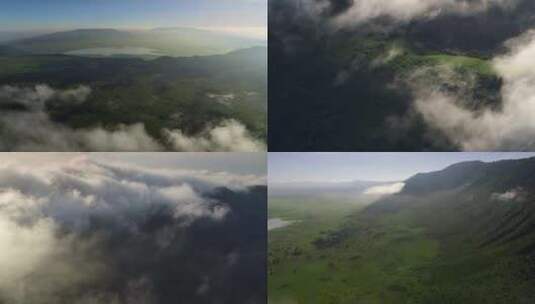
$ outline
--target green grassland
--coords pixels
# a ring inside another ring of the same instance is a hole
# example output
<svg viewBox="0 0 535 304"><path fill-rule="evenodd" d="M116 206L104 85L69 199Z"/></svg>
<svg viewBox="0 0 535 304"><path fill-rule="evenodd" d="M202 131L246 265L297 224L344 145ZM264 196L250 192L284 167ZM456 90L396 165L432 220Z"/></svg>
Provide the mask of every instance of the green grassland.
<svg viewBox="0 0 535 304"><path fill-rule="evenodd" d="M410 208L377 215L370 215L357 205L333 201L290 199L269 201L269 216L299 221L286 227L269 231L269 274L268 278L269 304L320 303L393 303L526 303L531 286L526 278L526 261L512 254L510 248L497 246L481 248L466 240L464 236L446 236L437 234L435 230L446 224L439 215L429 216L424 220L421 213Z"/></svg>
<svg viewBox="0 0 535 304"><path fill-rule="evenodd" d="M314 249L311 243L320 235L326 234L340 227L338 227L352 211L361 208L351 202L341 202L325 200L318 200L312 201L305 199L279 199L275 200L271 200L269 204L268 214L269 218L279 218L298 222L283 229L274 230L270 235L277 242L269 249L277 250L276 244L280 245L283 250L290 246L294 245L302 250L309 251ZM299 234L298 239L292 234Z"/></svg>
<svg viewBox="0 0 535 304"><path fill-rule="evenodd" d="M426 237L422 228L408 225L402 216L391 216L372 226L366 223L353 222L352 216L360 208L343 203L316 201L308 202L276 201L269 204L270 215L290 219L300 219L298 223L270 232L269 239L269 303L399 303L400 295L418 285L414 273L437 255L438 246L436 242ZM317 240L333 238L332 244L317 247Z"/></svg>
<svg viewBox="0 0 535 304"><path fill-rule="evenodd" d="M448 53L438 53L428 50L424 51L418 50L407 42L400 38L389 38L374 36L368 37L358 37L345 41L340 41L335 48L334 57L334 61L340 64L344 65L348 62L355 62L365 65L369 65L374 68L380 67L385 68L395 73L399 73L403 74L412 72L419 68L428 67L446 66L462 72L470 72L485 76L495 76L496 74L490 61L485 58L477 57L475 55Z"/></svg>

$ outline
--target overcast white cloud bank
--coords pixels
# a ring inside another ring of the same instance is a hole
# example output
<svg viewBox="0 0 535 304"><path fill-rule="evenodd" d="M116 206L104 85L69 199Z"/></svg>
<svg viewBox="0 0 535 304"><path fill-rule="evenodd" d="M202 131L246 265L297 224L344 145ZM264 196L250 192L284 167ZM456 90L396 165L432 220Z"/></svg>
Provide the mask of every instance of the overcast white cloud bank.
<svg viewBox="0 0 535 304"><path fill-rule="evenodd" d="M243 124L235 120L226 120L217 125L208 127L200 134L193 136L186 135L180 130L162 130L162 135L168 138L168 143L161 143L148 134L143 123L128 125L119 124L113 129L105 129L101 127L74 130L51 120L45 109L46 103L51 100L65 104L81 104L91 95L91 88L85 86L64 90L57 90L45 85L37 85L33 87L0 86L0 108L22 107L24 110L12 111L0 117L0 150L5 151L144 151L157 151L168 150L201 152L203 151L238 152L253 152L266 150L265 143L253 137Z"/></svg>
<svg viewBox="0 0 535 304"><path fill-rule="evenodd" d="M14 163L0 165L0 270L0 302L8 304L23 303L157 303L153 289L155 280L164 278L173 270L165 269L165 259L177 259L182 245L178 243L191 225L199 221L218 223L224 223L234 210L214 194L222 187L241 192L248 192L250 186L262 184L264 178L203 171L171 170L156 170L113 163L101 164L79 155L68 157L63 164L53 163L49 165L32 166ZM128 266L129 272L120 272L123 266Z"/></svg>
<svg viewBox="0 0 535 304"><path fill-rule="evenodd" d="M454 143L464 150L526 150L535 148L535 32L531 31L507 43L508 53L494 59L492 63L496 71L504 82L501 92L503 107L499 109L487 109L479 111L473 111L464 107L463 96L459 94L449 94L434 88L417 87L415 91L417 95L415 106L416 110L421 113L426 122L441 131Z"/></svg>

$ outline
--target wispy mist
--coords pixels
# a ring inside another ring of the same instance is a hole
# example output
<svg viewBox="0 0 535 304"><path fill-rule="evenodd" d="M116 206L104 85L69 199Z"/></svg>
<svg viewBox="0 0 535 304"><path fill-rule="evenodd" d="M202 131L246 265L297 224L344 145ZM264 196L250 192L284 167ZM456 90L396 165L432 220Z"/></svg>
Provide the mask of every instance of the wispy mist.
<svg viewBox="0 0 535 304"><path fill-rule="evenodd" d="M535 126L533 115L535 108L535 75L533 71L535 51L535 44L534 33L530 31L520 37L513 39L506 43L508 52L493 59L492 64L497 74L504 82L501 91L502 106L498 109L486 109L479 111L474 111L463 106L465 96L461 94L445 93L436 86L432 87L416 86L417 97L415 101L415 107L428 124L444 132L450 140L465 150L528 150L534 146Z"/></svg>

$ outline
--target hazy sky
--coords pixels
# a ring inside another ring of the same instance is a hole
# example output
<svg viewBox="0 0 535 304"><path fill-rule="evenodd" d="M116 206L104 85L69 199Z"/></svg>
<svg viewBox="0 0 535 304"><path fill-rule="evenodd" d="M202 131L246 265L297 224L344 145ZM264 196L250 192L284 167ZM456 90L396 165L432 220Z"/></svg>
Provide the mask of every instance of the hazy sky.
<svg viewBox="0 0 535 304"><path fill-rule="evenodd" d="M266 157L264 153L217 153L212 153L0 153L0 164L5 164L26 165L30 167L35 167L43 165L62 164L82 155L86 155L93 160L104 163L110 162L113 163L118 162L156 169L174 169L205 170L217 172L225 172L242 175L249 175L266 176Z"/></svg>
<svg viewBox="0 0 535 304"><path fill-rule="evenodd" d="M0 0L0 31L55 29L92 28L112 27L117 28L143 28L184 26L225 28L242 27L267 27L267 0L45 0L25 0L21 1L5 0Z"/></svg>
<svg viewBox="0 0 535 304"><path fill-rule="evenodd" d="M401 181L417 173L439 170L455 163L472 160L493 161L503 159L525 158L535 156L535 153L270 153L268 162L269 182L278 182L318 181L323 182L348 181L354 180L375 181Z"/></svg>
<svg viewBox="0 0 535 304"><path fill-rule="evenodd" d="M183 152L177 153L163 153L92 153L91 157L98 161L116 160L154 168L172 168L198 170L221 171L237 174L251 174L261 176L267 176L266 153L222 153L224 152L188 153Z"/></svg>

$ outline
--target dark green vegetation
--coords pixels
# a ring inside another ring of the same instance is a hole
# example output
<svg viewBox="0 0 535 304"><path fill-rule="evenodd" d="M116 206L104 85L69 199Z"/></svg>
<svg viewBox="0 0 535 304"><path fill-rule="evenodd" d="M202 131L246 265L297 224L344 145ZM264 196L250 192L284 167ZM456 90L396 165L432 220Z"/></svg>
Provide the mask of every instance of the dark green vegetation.
<svg viewBox="0 0 535 304"><path fill-rule="evenodd" d="M162 129L179 129L187 135L194 135L229 119L237 120L247 128L255 138L265 141L266 136L267 86L267 56L266 48L260 47L238 50L222 55L187 57L178 58L170 57L161 57L149 61L138 58L90 58L62 55L39 55L22 53L12 54L13 48L6 47L4 53L0 48L0 85L7 85L19 87L32 87L39 84L46 84L55 89L68 89L83 85L91 88L91 93L85 102L75 103L48 102L45 109L53 121L75 129L101 126L112 131L119 124L128 125L138 123L144 124L148 134L157 139L162 140ZM216 96L232 94L233 99L221 100ZM9 115L5 108L2 115Z"/></svg>
<svg viewBox="0 0 535 304"><path fill-rule="evenodd" d="M429 126L414 109L413 103L419 88L430 88L466 97L463 106L469 109L500 108L502 80L492 68L491 58L503 53L505 41L521 34L535 24L532 17L535 7L534 1L520 0L518 6L510 10L491 9L480 13L465 15L446 14L400 24L386 20L374 20L352 28L334 29L329 26L331 21L327 15L311 17L296 9L292 1L270 1L269 71L270 83L270 132L269 145L271 151L454 151L460 149L440 132ZM334 6L335 1L323 1Z"/></svg>
<svg viewBox="0 0 535 304"><path fill-rule="evenodd" d="M328 278L331 250L318 250L313 243L322 237L326 237L340 228L341 223L345 222L348 215L359 207L349 202L338 203L335 201L307 199L297 198L299 199L270 199L268 209L269 218L279 218L298 221L286 227L270 231L268 238L268 294L270 303L321 303L320 294L324 292L323 286Z"/></svg>
<svg viewBox="0 0 535 304"><path fill-rule="evenodd" d="M400 193L383 199L365 208L342 208L343 202L320 202L288 199L269 201L270 216L302 220L290 226L269 232L269 285L270 303L518 303L532 303L535 299L532 291L535 284L535 211L534 206L535 158L491 163L473 162L457 164L438 172L417 175L407 180L405 189Z"/></svg>

